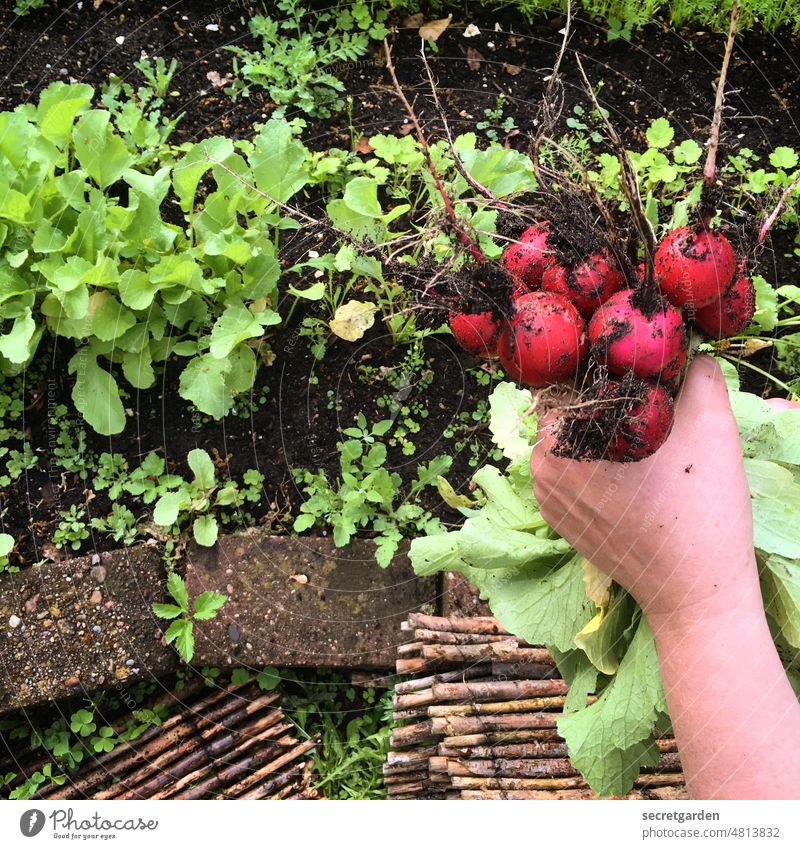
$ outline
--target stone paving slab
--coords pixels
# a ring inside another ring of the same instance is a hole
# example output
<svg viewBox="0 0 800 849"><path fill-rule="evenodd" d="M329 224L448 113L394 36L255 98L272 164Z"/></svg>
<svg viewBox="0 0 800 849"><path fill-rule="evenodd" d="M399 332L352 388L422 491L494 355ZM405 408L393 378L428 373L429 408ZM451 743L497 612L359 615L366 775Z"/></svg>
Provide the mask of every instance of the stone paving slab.
<svg viewBox="0 0 800 849"><path fill-rule="evenodd" d="M211 588L230 597L216 619L196 625L197 652L205 663L216 666L243 665L258 668L264 665L392 668L401 622L410 612L424 607L433 611L437 603L437 583L435 578L416 579L407 556L407 543L403 543L388 570L378 567L374 559L374 542L356 539L345 548L337 549L330 538L270 537L255 532L222 538L214 549L191 548L188 555L187 580L191 597Z"/></svg>
<svg viewBox="0 0 800 849"><path fill-rule="evenodd" d="M151 613L150 604L161 596L165 579L159 552L144 544L122 550L67 560L0 576L0 712L45 701L115 687L123 694L128 685L145 677L162 675L178 668L174 652L162 644L160 624Z"/></svg>
<svg viewBox="0 0 800 849"><path fill-rule="evenodd" d="M360 539L338 550L328 538L270 537L258 531L220 537L214 549L189 548L186 578L191 598L206 589L216 589L231 597L215 619L195 624L196 648L192 666L324 666L344 668L392 668L400 622L413 610L436 611L437 580L415 578L403 544L393 564L384 571L373 561L374 543ZM116 688L122 697L135 682L172 674L181 664L173 649L164 645L162 632L166 624L152 615L152 601L165 601L165 571L158 551L146 544L122 550L67 560L0 576L0 713L48 700L87 694L101 689Z"/></svg>

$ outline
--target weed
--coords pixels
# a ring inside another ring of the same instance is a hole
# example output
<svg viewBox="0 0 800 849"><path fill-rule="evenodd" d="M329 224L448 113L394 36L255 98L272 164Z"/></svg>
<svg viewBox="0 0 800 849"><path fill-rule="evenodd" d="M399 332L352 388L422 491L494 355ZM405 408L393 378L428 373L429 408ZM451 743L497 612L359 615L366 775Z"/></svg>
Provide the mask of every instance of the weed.
<svg viewBox="0 0 800 849"><path fill-rule="evenodd" d="M340 477L331 484L324 471L312 472L306 469L293 469L294 482L307 494L293 525L295 532L303 532L321 520L332 527L336 546L345 546L359 528L368 528L376 533L376 561L383 567L388 566L404 533L415 534L434 530L440 526L438 521L418 503L418 496L426 486L435 486L437 476L446 474L452 462L451 457L441 456L417 467L417 475L404 498L401 494L403 483L399 473L386 470L387 446L380 440L392 426L391 420L384 420L370 427L364 415L360 413L355 426L342 430L347 439L337 444L340 460Z"/></svg>
<svg viewBox="0 0 800 849"><path fill-rule="evenodd" d="M67 544L75 551L79 550L83 542L90 535L86 520L86 511L73 504L68 511L60 511L61 519L53 535L53 542L56 548L61 549Z"/></svg>
<svg viewBox="0 0 800 849"><path fill-rule="evenodd" d="M277 0L275 6L281 17L254 16L248 24L252 35L261 40L261 51L254 51L241 47L227 47L234 55L234 82L226 90L234 99L239 96L250 96L252 87L265 89L271 101L279 105L275 115L283 115L286 107L292 106L312 116L327 117L342 109L345 84L335 75L340 66L349 67L366 54L370 39L382 39L388 32L384 24L388 12L376 8L376 4L362 0L321 11L307 9L300 0Z"/></svg>
<svg viewBox="0 0 800 849"><path fill-rule="evenodd" d="M227 596L215 591L205 591L196 597L191 605L184 580L174 571L167 576L167 590L175 603L153 603L152 608L154 615L171 622L164 635L166 642L174 645L180 656L186 663L190 662L194 654L194 622L215 618L218 611L227 600Z"/></svg>

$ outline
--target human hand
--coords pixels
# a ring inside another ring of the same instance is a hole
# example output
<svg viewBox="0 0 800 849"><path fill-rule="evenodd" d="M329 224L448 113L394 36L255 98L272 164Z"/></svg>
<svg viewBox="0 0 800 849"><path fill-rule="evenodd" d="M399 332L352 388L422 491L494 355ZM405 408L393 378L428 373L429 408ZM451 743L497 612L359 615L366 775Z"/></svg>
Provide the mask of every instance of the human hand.
<svg viewBox="0 0 800 849"><path fill-rule="evenodd" d="M555 420L543 420L531 461L535 494L545 520L591 562L631 592L647 614L653 628L698 620L746 603L762 610L753 547L752 511L737 426L731 410L724 378L716 361L701 355L691 364L677 401L673 430L664 445L651 457L635 463L620 464L602 461L573 461L554 456L551 452Z"/></svg>

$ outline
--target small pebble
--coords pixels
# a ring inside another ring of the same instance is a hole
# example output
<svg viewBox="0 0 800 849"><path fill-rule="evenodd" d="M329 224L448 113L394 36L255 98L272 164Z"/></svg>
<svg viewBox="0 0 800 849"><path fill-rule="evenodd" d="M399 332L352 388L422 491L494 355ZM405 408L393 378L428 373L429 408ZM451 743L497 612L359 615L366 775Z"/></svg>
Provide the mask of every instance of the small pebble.
<svg viewBox="0 0 800 849"><path fill-rule="evenodd" d="M118 36L114 39L116 43L121 46L123 43L124 45L125 37L123 36Z"/></svg>
<svg viewBox="0 0 800 849"><path fill-rule="evenodd" d="M105 582L107 573L105 567L100 565L92 567L90 574L92 578L96 583L101 584Z"/></svg>
<svg viewBox="0 0 800 849"><path fill-rule="evenodd" d="M100 563L100 556L98 553L94 553L91 558L91 562L92 566L94 566Z"/></svg>
<svg viewBox="0 0 800 849"><path fill-rule="evenodd" d="M101 633L102 629L100 625L94 625L96 626L92 626L92 632L98 634L96 633Z"/></svg>
<svg viewBox="0 0 800 849"><path fill-rule="evenodd" d="M16 615L12 615L7 622L12 629L16 629L21 624L22 620Z"/></svg>
<svg viewBox="0 0 800 849"><path fill-rule="evenodd" d="M126 666L131 667L134 665L135 661L132 659L127 659L126 662Z"/></svg>
<svg viewBox="0 0 800 849"><path fill-rule="evenodd" d="M219 30L219 25L217 24L212 23L206 25L205 29L212 32L218 32Z"/></svg>
<svg viewBox="0 0 800 849"><path fill-rule="evenodd" d="M89 599L90 604L95 605L99 605L103 599L102 594L100 590L95 590L91 595Z"/></svg>

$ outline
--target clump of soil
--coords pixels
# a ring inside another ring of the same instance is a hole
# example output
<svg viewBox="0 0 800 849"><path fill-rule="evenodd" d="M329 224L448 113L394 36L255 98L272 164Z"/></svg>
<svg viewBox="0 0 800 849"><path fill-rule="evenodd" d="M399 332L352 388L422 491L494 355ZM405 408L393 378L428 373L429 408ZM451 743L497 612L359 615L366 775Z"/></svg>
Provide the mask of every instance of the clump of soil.
<svg viewBox="0 0 800 849"><path fill-rule="evenodd" d="M550 222L548 242L558 263L566 268L570 268L584 261L598 251L612 247L613 234L608 233L601 215L594 205L589 195L575 187L560 187L557 191L549 192L546 202L546 209L542 217Z"/></svg>
<svg viewBox="0 0 800 849"><path fill-rule="evenodd" d="M616 439L618 431L636 403L646 401L647 384L629 373L619 381L609 381L605 374L599 377L594 384L584 392L579 403L563 417L557 433L553 454L569 459L588 460L605 459L609 447Z"/></svg>
<svg viewBox="0 0 800 849"><path fill-rule="evenodd" d="M419 324L423 326L439 325L452 311L469 314L488 312L501 321L510 317L512 313L511 295L513 284L511 276L499 263L490 261L483 263L471 263L458 269L450 269L430 263L420 263L416 268L400 275L400 282L407 287L411 284Z"/></svg>

